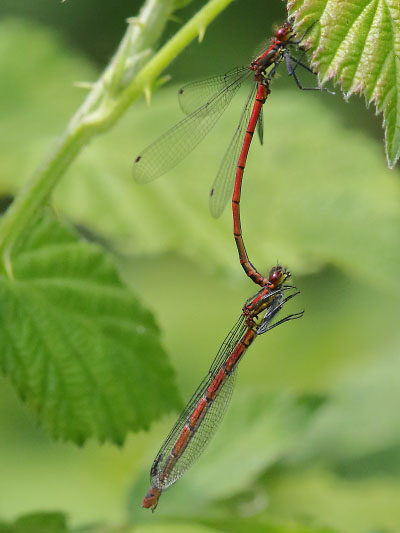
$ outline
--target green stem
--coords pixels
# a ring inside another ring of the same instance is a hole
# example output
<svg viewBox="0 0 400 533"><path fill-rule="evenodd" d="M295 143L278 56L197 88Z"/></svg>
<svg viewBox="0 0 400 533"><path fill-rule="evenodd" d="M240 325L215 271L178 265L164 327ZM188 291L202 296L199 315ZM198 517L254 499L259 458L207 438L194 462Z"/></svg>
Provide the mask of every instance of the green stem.
<svg viewBox="0 0 400 533"><path fill-rule="evenodd" d="M139 73L136 77L120 96L119 100L114 107L112 120L117 120L130 104L135 99L146 89L150 90L155 80L159 75L171 62L191 41L197 37L202 37L208 24L224 9L234 0L210 0L208 4L202 9L184 26L172 37L169 41Z"/></svg>
<svg viewBox="0 0 400 533"><path fill-rule="evenodd" d="M68 167L77 156L84 145L95 135L109 129L143 91L150 90L156 78L183 49L197 36L202 37L208 24L234 0L211 0L161 48L159 52L136 74L134 60L138 58L155 43L161 34L168 19L174 10L174 0L146 0L138 19L130 25L114 57L81 106L71 120L65 132L54 150L20 192L4 217L0 226L0 256L11 276L10 256L15 243L30 227L38 213L48 200L53 190ZM129 59L134 63L128 64Z"/></svg>

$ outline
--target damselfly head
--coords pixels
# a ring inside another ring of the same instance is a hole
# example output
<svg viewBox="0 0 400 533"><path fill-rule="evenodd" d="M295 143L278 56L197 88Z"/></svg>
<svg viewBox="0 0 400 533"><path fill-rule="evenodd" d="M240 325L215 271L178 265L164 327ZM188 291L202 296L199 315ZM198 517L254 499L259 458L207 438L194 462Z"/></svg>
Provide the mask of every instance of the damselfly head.
<svg viewBox="0 0 400 533"><path fill-rule="evenodd" d="M270 271L268 277L269 282L275 287L282 284L285 280L289 278L291 274L290 273L287 269L279 265L275 265Z"/></svg>
<svg viewBox="0 0 400 533"><path fill-rule="evenodd" d="M143 499L142 503L142 507L151 509L153 513L157 506L161 493L161 489L156 488L158 487L151 486L150 488Z"/></svg>
<svg viewBox="0 0 400 533"><path fill-rule="evenodd" d="M285 21L275 32L275 38L280 41L284 42L290 39L293 35L293 29L292 25L289 21Z"/></svg>

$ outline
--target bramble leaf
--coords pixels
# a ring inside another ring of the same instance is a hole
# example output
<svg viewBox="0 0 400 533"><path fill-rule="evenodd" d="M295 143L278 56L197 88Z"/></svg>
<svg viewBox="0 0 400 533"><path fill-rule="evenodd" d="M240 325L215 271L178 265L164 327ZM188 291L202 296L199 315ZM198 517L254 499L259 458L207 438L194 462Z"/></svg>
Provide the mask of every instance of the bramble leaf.
<svg viewBox="0 0 400 533"><path fill-rule="evenodd" d="M64 514L57 512L35 512L19 516L13 523L8 523L0 522L0 533L67 533L67 527L66 518Z"/></svg>
<svg viewBox="0 0 400 533"><path fill-rule="evenodd" d="M0 365L3 372L8 375L22 398L36 415L52 437L80 444L93 435L100 441L110 440L116 443L122 443L128 431L148 428L152 421L179 404L172 371L160 342L159 331L151 315L121 282L111 261L99 247L77 239L71 231L49 217L39 220L27 237L17 247L11 260L13 277L9 279L4 272L0 273Z"/></svg>
<svg viewBox="0 0 400 533"><path fill-rule="evenodd" d="M360 0L356 2L344 2L305 0L294 0L289 3L289 14L295 16L297 33L301 35L314 20L319 22L310 33L310 42L313 55L313 63L323 82L333 79L337 81L348 98L353 94L359 93L364 95L368 103L375 103L377 113L383 113L388 164L391 169L400 157L400 5L398 0Z"/></svg>
<svg viewBox="0 0 400 533"><path fill-rule="evenodd" d="M67 526L65 514L54 512L38 512L36 513L30 513L19 517L15 522L14 529L15 527L15 533L23 533L27 532L32 533L67 533Z"/></svg>

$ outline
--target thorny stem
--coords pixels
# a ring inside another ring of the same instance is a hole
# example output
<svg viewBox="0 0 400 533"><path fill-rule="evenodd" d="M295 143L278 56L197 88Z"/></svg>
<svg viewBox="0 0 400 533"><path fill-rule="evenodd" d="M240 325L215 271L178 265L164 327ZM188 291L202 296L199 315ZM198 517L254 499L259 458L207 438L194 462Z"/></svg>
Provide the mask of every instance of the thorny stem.
<svg viewBox="0 0 400 533"><path fill-rule="evenodd" d="M150 49L155 45L176 5L176 0L146 0L137 18L128 20L129 25L114 57L71 120L56 146L19 193L5 215L0 226L0 256L7 274L12 278L11 252L16 242L29 228L40 210L45 204L64 173L75 158L92 137L111 128L136 98L144 92L149 92L157 77L182 50L197 36L201 40L208 24L234 0L211 0L172 37L146 65L142 67L144 59L150 54Z"/></svg>

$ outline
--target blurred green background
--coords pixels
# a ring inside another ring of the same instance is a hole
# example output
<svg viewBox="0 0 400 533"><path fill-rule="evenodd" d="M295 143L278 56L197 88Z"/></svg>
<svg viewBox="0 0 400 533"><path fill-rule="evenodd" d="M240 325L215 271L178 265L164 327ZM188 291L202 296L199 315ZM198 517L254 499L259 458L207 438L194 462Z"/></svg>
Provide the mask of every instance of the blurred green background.
<svg viewBox="0 0 400 533"><path fill-rule="evenodd" d="M0 379L0 518L7 520L32 510L61 510L68 513L71 525L133 521L135 531L314 531L373 532L400 531L400 452L399 381L400 241L400 193L398 169L387 171L380 119L357 98L345 104L338 89L336 95L300 92L281 70L265 108L264 147L253 145L245 178L242 217L248 252L258 267L266 271L278 260L290 268L301 292L288 311L305 308L305 318L276 329L256 342L241 365L232 405L212 444L185 478L163 496L154 516L139 509L151 462L176 416L161 420L147 433L131 435L122 449L90 443L79 449L69 444L51 443L16 397L7 380ZM244 94L238 95L219 125L188 159L156 183L139 187L131 181L130 166L139 151L182 116L176 100L177 83L223 72L245 63L285 15L283 2L236 1L210 26L202 44L194 43L166 71L173 76L170 85L154 94L151 108L139 100L108 135L95 139L78 158L56 191L53 205L61 217L92 232L114 252L125 281L155 314L185 401L205 374L224 336L238 316L245 299L256 291L239 268L231 232L229 208L217 222L208 214L208 191L241 110ZM4 198L16 192L53 144L85 94L72 83L94 80L113 52L125 28L125 18L136 14L141 2L129 1L98 2L2 0L0 42L0 192ZM196 0L177 14L185 22L203 3ZM173 35L179 25L171 21L163 38ZM304 75L304 84L316 84L312 76Z"/></svg>

